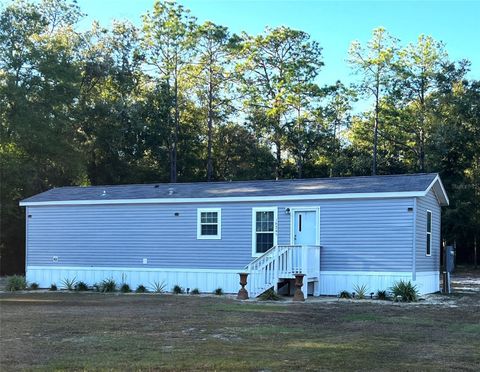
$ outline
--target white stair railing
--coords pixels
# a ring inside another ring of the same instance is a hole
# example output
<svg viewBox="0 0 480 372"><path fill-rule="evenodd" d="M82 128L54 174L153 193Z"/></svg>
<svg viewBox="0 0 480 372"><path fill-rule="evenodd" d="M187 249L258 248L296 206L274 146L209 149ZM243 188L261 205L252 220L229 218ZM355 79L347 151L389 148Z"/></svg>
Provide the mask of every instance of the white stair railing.
<svg viewBox="0 0 480 372"><path fill-rule="evenodd" d="M280 279L293 279L295 274L305 274L307 279L316 277L318 280L320 273L320 246L304 245L276 245L251 262L246 268L250 274L248 287L251 296L256 297L268 289L274 287L275 289Z"/></svg>

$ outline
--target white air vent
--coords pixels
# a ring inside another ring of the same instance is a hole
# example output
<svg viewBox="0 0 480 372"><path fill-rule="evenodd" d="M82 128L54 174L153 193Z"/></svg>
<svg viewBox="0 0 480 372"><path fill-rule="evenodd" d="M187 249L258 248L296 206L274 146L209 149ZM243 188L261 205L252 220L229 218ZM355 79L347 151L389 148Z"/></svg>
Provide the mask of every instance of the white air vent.
<svg viewBox="0 0 480 372"><path fill-rule="evenodd" d="M148 263L148 259L147 258L143 258L143 264L147 264Z"/></svg>
<svg viewBox="0 0 480 372"><path fill-rule="evenodd" d="M53 262L58 262L58 256L53 256L52 259Z"/></svg>

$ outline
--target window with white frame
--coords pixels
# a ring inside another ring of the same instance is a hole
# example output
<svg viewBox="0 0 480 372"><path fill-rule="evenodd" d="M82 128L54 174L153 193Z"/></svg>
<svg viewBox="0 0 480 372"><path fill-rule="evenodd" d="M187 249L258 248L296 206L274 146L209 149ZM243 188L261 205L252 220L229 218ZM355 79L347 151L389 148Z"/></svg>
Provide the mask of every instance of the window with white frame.
<svg viewBox="0 0 480 372"><path fill-rule="evenodd" d="M221 208L204 208L197 210L197 239L221 239Z"/></svg>
<svg viewBox="0 0 480 372"><path fill-rule="evenodd" d="M275 245L277 240L276 233L277 208L254 208L252 212L252 227L253 231L252 240L252 253L255 257L267 251Z"/></svg>
<svg viewBox="0 0 480 372"><path fill-rule="evenodd" d="M426 235L426 255L429 256L431 255L432 235L432 212L427 210L427 216Z"/></svg>

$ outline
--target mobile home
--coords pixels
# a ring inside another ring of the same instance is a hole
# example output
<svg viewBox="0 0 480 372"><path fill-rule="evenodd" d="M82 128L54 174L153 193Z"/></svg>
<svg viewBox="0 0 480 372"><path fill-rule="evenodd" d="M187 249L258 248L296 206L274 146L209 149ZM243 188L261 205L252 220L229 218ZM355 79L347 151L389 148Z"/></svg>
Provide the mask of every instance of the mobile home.
<svg viewBox="0 0 480 372"><path fill-rule="evenodd" d="M133 287L142 284L148 287L157 282L164 282L169 289L177 284L185 288L196 288L206 293L220 287L226 292L235 293L239 290L238 272L250 272L247 288L253 296L301 273L306 274L307 290L312 295L335 295L344 290L352 290L355 285L365 285L372 291L386 289L399 279L411 280L423 294L439 291L440 237L441 207L449 204L448 198L438 174L411 174L405 175L286 180L152 184L56 188L23 200L19 203L26 208L26 279L47 288L53 283L60 284L65 279L81 280L91 285L107 278L113 278L119 283L123 280Z"/></svg>

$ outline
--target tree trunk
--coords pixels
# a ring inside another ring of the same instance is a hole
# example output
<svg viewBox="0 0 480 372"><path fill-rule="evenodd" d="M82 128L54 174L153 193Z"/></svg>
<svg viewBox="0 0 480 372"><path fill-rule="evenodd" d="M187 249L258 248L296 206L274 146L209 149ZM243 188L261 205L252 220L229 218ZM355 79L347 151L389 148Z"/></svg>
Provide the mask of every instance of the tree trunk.
<svg viewBox="0 0 480 372"><path fill-rule="evenodd" d="M377 157L378 137L379 115L379 89L378 84L376 89L375 106L375 111L374 132L374 136L373 153L372 174L372 175L376 175L377 171Z"/></svg>
<svg viewBox="0 0 480 372"><path fill-rule="evenodd" d="M298 158L297 169L298 174L298 178L301 179L303 175L303 160L300 155Z"/></svg>
<svg viewBox="0 0 480 372"><path fill-rule="evenodd" d="M421 80L420 97L420 104L421 108L420 115L420 141L419 162L420 172L425 172L425 131L426 133L425 126L425 116L426 110L425 103L426 85L426 81L423 75Z"/></svg>
<svg viewBox="0 0 480 372"><path fill-rule="evenodd" d="M422 128L421 130L420 143L419 160L420 172L425 172L425 145L424 132Z"/></svg>
<svg viewBox="0 0 480 372"><path fill-rule="evenodd" d="M174 134L171 157L170 181L172 183L177 183L177 148L179 129L179 116L178 93L178 80L177 71L175 72L174 87Z"/></svg>
<svg viewBox="0 0 480 372"><path fill-rule="evenodd" d="M281 148L280 139L278 138L277 137L275 141L276 151L276 159L275 176L277 180L281 178Z"/></svg>
<svg viewBox="0 0 480 372"><path fill-rule="evenodd" d="M420 95L420 119L419 142L420 140L419 149L419 164L420 172L425 172L425 110L426 112L425 103L425 81L422 77Z"/></svg>
<svg viewBox="0 0 480 372"><path fill-rule="evenodd" d="M337 114L334 121L333 136L332 150L333 152L333 160L330 167L329 177L333 177L334 175L333 169L337 159L339 151L338 151L336 142L337 130L338 120Z"/></svg>
<svg viewBox="0 0 480 372"><path fill-rule="evenodd" d="M302 127L301 116L301 107L297 107L297 115L298 131L297 146L298 146L297 150L298 154L297 159L297 174L299 179L301 179L303 174L303 149L301 143L302 139L301 138Z"/></svg>
<svg viewBox="0 0 480 372"><path fill-rule="evenodd" d="M477 259L477 236L475 233L474 238L474 268L476 269L478 268Z"/></svg>
<svg viewBox="0 0 480 372"><path fill-rule="evenodd" d="M213 139L212 141L213 111L213 97L212 72L210 66L209 88L208 97L208 115L207 121L208 129L207 160L207 181L211 181L212 179L213 168L212 159L212 145Z"/></svg>

